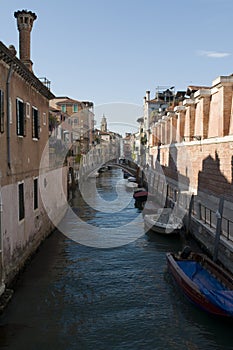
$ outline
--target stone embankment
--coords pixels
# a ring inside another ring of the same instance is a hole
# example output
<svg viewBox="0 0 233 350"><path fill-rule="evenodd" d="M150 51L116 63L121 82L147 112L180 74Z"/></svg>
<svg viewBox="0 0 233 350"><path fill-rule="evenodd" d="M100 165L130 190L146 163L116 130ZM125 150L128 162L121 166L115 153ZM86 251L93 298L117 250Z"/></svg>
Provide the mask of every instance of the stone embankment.
<svg viewBox="0 0 233 350"><path fill-rule="evenodd" d="M232 217L233 209L233 202L225 200L224 196L219 197L215 195L211 195L204 192L199 191L195 194L191 191L182 188L179 183L165 176L162 173L152 169L145 170L145 172L147 179L149 192L153 193L162 206L171 206L182 215L185 225L187 234L191 235L211 257L215 257L227 269L233 274L233 221ZM223 198L223 209L221 214L219 213L220 209L220 198ZM216 236L218 233L220 234L219 245ZM218 221L220 217L221 226L218 229Z"/></svg>

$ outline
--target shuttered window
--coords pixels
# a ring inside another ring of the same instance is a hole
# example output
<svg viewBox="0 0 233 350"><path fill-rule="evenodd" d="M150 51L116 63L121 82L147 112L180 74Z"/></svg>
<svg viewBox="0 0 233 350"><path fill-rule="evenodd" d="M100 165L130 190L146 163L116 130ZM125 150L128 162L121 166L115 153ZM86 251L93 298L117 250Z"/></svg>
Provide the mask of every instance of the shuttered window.
<svg viewBox="0 0 233 350"><path fill-rule="evenodd" d="M32 108L32 137L35 139L39 139L40 137L40 126L39 113L37 108L33 107Z"/></svg>
<svg viewBox="0 0 233 350"><path fill-rule="evenodd" d="M35 211L38 207L38 178L35 178L34 181L34 209Z"/></svg>
<svg viewBox="0 0 233 350"><path fill-rule="evenodd" d="M24 197L24 183L19 183L18 186L18 199L19 215L19 220L20 220L24 219L25 215Z"/></svg>
<svg viewBox="0 0 233 350"><path fill-rule="evenodd" d="M23 101L21 99L17 98L16 101L16 113L17 135L20 136L26 136L26 122L25 109L25 105Z"/></svg>

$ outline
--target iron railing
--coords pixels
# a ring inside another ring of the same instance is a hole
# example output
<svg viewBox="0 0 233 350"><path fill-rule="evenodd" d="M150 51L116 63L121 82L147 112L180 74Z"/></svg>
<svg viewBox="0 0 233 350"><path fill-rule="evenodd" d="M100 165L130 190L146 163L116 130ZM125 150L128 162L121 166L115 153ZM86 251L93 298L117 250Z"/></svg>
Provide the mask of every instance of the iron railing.
<svg viewBox="0 0 233 350"><path fill-rule="evenodd" d="M217 219L217 210L214 210L208 207L199 201L194 205L192 213L194 217L196 217L200 220L206 225L210 227L212 229L216 229ZM221 232L224 237L228 240L233 242L233 220L230 219L224 216L222 216L222 227Z"/></svg>

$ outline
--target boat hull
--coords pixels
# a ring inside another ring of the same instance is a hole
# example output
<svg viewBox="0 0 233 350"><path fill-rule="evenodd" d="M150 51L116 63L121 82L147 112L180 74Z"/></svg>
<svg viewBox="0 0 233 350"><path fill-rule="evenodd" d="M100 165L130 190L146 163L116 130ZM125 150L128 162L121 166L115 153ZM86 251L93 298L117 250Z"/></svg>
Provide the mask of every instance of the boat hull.
<svg viewBox="0 0 233 350"><path fill-rule="evenodd" d="M210 314L222 317L233 317L233 313L232 315L216 305L209 301L206 297L200 290L196 284L187 276L179 266L173 254L171 253L167 253L166 256L169 271L173 277L177 284L188 299L199 308L205 311ZM224 270L217 266L216 269L216 273L220 276L224 276L226 273ZM205 260L212 265L212 268L215 268L214 263L209 261L204 255L199 255L200 258ZM226 280L230 280L232 278L227 274ZM233 287L233 281L232 283L232 289Z"/></svg>
<svg viewBox="0 0 233 350"><path fill-rule="evenodd" d="M145 202L147 201L148 193L147 191L136 191L135 193L134 191L133 197L135 200L136 201L141 202Z"/></svg>
<svg viewBox="0 0 233 350"><path fill-rule="evenodd" d="M173 214L171 208L160 208L154 210L156 211L152 214L146 214L144 217L144 222L146 227L155 232L161 234L168 235L175 234L179 234L183 226L183 224L182 220Z"/></svg>

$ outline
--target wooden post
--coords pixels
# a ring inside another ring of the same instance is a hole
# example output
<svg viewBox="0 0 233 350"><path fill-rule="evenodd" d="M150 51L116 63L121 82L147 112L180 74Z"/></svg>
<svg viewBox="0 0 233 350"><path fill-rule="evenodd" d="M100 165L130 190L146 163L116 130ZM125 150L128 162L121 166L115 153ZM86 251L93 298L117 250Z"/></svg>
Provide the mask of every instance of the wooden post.
<svg viewBox="0 0 233 350"><path fill-rule="evenodd" d="M201 206L201 202L199 199L198 204L198 219L201 220L202 220Z"/></svg>
<svg viewBox="0 0 233 350"><path fill-rule="evenodd" d="M218 251L220 239L220 237L222 229L222 218L224 203L224 197L220 197L219 203L219 207L216 213L217 220L216 229L215 241L214 246L213 261L216 262L217 260L218 255Z"/></svg>
<svg viewBox="0 0 233 350"><path fill-rule="evenodd" d="M158 175L157 188L157 194L159 191L159 185L160 179L160 175Z"/></svg>
<svg viewBox="0 0 233 350"><path fill-rule="evenodd" d="M188 222L186 226L186 235L189 235L190 231L192 212L194 204L194 194L192 194L191 197L189 205L188 218Z"/></svg>
<svg viewBox="0 0 233 350"><path fill-rule="evenodd" d="M140 168L138 165L136 172L136 179L137 183L139 183L140 175Z"/></svg>
<svg viewBox="0 0 233 350"><path fill-rule="evenodd" d="M168 198L169 188L169 184L167 184L166 187L166 195L165 204L165 208L169 207L168 206Z"/></svg>
<svg viewBox="0 0 233 350"><path fill-rule="evenodd" d="M154 195L156 191L155 190L156 185L155 187L156 179L156 173L154 173L153 186L153 193Z"/></svg>

